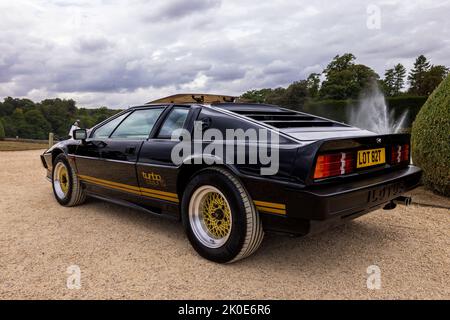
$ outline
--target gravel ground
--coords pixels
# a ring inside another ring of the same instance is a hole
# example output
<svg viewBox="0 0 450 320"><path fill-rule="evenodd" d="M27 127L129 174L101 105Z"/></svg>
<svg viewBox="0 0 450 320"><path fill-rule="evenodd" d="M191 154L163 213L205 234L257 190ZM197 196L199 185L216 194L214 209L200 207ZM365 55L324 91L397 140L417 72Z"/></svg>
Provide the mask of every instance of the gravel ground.
<svg viewBox="0 0 450 320"><path fill-rule="evenodd" d="M267 235L260 250L250 258L231 265L218 265L200 258L190 246L179 223L97 200L89 200L85 205L74 208L63 208L54 200L50 185L44 178L44 172L38 157L39 151L0 152L0 299L102 299L107 298L168 299L327 299L331 298L356 299L400 298L413 299L450 298L450 209L414 205L389 211L377 211L322 234L304 238L295 238ZM67 267L77 264L81 270L81 290L66 288ZM367 269L372 264L381 269L381 290L369 290L366 285ZM436 202L448 200L438 197Z"/></svg>

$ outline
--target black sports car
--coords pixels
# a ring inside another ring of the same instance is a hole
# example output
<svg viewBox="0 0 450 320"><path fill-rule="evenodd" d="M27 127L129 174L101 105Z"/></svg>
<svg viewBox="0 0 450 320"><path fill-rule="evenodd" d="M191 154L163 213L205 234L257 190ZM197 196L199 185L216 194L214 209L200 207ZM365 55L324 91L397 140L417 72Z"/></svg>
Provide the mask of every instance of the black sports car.
<svg viewBox="0 0 450 320"><path fill-rule="evenodd" d="M405 134L380 135L326 119L272 105L233 102L232 97L203 95L176 95L144 105L130 108L89 129L75 130L71 139L58 143L44 153L41 157L57 201L64 206L77 206L90 196L141 209L154 214L173 217L182 221L191 244L202 257L221 263L231 262L250 256L260 246L265 230L301 236L320 231L382 207L387 209L395 207L395 203L408 201L402 194L418 185L422 170L410 164L410 136ZM268 131L271 139L255 138L249 134L241 138L227 136L231 128L241 133ZM271 163L262 158L252 159L251 151L265 149ZM234 145L223 154L209 146L214 145ZM202 136L200 140L194 136L199 129L201 134L209 130L217 135ZM190 154L173 150L181 146L192 146ZM274 164L277 169L264 175L264 171ZM193 134L194 139L184 136L181 132Z"/></svg>

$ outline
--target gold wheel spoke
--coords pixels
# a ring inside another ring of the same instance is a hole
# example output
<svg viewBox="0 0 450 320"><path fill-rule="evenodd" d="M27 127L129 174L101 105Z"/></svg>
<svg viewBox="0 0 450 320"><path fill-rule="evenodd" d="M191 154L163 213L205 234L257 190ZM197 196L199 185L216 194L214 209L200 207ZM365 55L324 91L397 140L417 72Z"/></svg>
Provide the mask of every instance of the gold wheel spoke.
<svg viewBox="0 0 450 320"><path fill-rule="evenodd" d="M212 236L218 239L225 237L229 232L231 227L230 222L230 215L231 213L229 208L224 197L220 194L216 192L209 192L203 200L201 205L203 217L204 224Z"/></svg>

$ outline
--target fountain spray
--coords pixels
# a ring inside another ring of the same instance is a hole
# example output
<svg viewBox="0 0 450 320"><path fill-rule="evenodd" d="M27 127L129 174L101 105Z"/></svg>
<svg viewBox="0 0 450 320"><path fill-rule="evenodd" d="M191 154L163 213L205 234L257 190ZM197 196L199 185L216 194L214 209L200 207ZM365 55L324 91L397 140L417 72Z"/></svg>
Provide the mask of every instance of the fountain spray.
<svg viewBox="0 0 450 320"><path fill-rule="evenodd" d="M351 125L377 133L381 134L398 133L404 126L407 115L405 111L397 121L394 121L394 113L392 109L389 113L385 98L378 85L374 80L361 96L360 101L357 108L353 108L349 117L350 123Z"/></svg>

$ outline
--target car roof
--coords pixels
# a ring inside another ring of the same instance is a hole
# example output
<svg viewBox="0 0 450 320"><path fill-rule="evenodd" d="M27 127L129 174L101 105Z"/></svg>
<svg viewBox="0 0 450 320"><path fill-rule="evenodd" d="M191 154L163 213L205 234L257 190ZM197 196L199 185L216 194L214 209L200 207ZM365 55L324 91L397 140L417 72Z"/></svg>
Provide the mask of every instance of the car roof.
<svg viewBox="0 0 450 320"><path fill-rule="evenodd" d="M253 103L238 101L238 97L225 95L205 94L197 94L184 93L173 95L152 101L143 105L131 107L131 109L177 105L198 105L225 110L254 121L280 129L314 127L348 127L348 125L331 120L309 114L281 107L276 105L259 103Z"/></svg>
<svg viewBox="0 0 450 320"><path fill-rule="evenodd" d="M254 103L215 103L211 104L193 103L154 103L131 107L133 109L156 107L175 105L184 105L188 106L193 105L198 105L225 110L239 116L249 118L260 123L283 130L291 128L320 127L348 127L348 125L324 118L306 113L280 107L275 105Z"/></svg>
<svg viewBox="0 0 450 320"><path fill-rule="evenodd" d="M198 105L209 106L215 108L215 107L225 109L231 111L244 111L267 112L285 112L289 110L276 105L256 103L207 103L185 102L177 102L166 103L150 102L152 103L147 103L143 105L138 105L129 107L129 109L143 108L152 107L152 106L156 107L174 105L187 105L185 106L194 105Z"/></svg>

